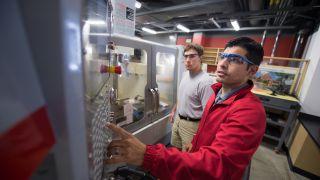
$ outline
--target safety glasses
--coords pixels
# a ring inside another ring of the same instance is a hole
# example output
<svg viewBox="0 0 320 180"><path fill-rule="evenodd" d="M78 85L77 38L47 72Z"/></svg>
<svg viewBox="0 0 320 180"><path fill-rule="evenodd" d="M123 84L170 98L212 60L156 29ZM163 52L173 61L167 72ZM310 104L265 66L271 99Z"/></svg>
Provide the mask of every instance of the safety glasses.
<svg viewBox="0 0 320 180"><path fill-rule="evenodd" d="M227 60L229 64L243 64L245 63L253 65L254 63L246 58L247 57L242 56L238 54L228 53L219 53L218 57L218 61L224 60L225 59Z"/></svg>

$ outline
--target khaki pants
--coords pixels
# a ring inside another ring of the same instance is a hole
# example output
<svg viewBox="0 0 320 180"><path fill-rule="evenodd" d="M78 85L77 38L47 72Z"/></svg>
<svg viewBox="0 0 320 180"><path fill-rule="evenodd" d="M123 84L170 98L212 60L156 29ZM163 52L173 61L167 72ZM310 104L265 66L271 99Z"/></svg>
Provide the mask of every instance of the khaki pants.
<svg viewBox="0 0 320 180"><path fill-rule="evenodd" d="M172 126L171 144L176 147L185 151L185 145L189 144L192 140L197 131L199 123L199 121L193 122L195 121L189 121L182 119L179 118L179 116L177 116L174 121L173 128Z"/></svg>

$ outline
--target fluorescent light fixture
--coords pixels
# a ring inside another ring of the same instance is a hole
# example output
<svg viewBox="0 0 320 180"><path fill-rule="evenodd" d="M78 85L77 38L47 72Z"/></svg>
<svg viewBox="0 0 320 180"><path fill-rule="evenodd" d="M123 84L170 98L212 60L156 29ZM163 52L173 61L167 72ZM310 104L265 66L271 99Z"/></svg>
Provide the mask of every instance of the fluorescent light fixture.
<svg viewBox="0 0 320 180"><path fill-rule="evenodd" d="M174 35L170 35L169 38L170 40L175 41L176 39Z"/></svg>
<svg viewBox="0 0 320 180"><path fill-rule="evenodd" d="M91 25L105 25L106 24L105 21L101 20L87 20L86 22Z"/></svg>
<svg viewBox="0 0 320 180"><path fill-rule="evenodd" d="M239 31L240 29L240 27L237 20L230 20L233 27L235 31Z"/></svg>
<svg viewBox="0 0 320 180"><path fill-rule="evenodd" d="M142 6L140 2L136 1L135 3L135 7L139 9L140 7L141 9L141 5Z"/></svg>
<svg viewBox="0 0 320 180"><path fill-rule="evenodd" d="M157 34L157 32L153 30L148 28L142 27L142 30L151 34Z"/></svg>
<svg viewBox="0 0 320 180"><path fill-rule="evenodd" d="M191 30L186 27L180 24L179 23L176 27L181 30L188 33L191 32L189 31Z"/></svg>

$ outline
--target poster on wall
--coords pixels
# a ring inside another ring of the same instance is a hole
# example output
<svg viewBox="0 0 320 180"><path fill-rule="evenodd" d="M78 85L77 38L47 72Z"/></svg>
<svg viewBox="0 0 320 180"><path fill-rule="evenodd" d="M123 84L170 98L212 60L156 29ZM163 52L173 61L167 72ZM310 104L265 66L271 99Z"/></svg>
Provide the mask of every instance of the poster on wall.
<svg viewBox="0 0 320 180"><path fill-rule="evenodd" d="M258 71L253 79L254 83L254 89L258 90L259 89L265 89L270 90L275 93L277 94L286 95L293 95L296 82L297 82L297 76L299 72L299 68L286 67L282 66L263 65L261 66L260 66Z"/></svg>
<svg viewBox="0 0 320 180"><path fill-rule="evenodd" d="M135 0L112 0L113 10L113 33L118 34L129 36L134 36L135 28Z"/></svg>

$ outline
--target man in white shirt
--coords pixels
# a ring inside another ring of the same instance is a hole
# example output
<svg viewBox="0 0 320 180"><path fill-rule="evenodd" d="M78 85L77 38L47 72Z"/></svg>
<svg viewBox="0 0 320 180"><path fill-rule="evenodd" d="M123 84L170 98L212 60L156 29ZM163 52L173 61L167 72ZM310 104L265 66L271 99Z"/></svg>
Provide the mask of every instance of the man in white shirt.
<svg viewBox="0 0 320 180"><path fill-rule="evenodd" d="M186 45L184 52L184 64L187 70L184 74L179 86L178 93L178 102L174 107L171 113L170 122L173 123L172 133L171 140L171 144L179 149L185 151L186 149L185 145L189 144L193 138L197 131L199 122L201 118L204 108L208 100L213 92L211 86L214 82L212 77L210 77L207 73L202 71L201 66L201 57L203 54L203 47L199 45L190 43Z"/></svg>

